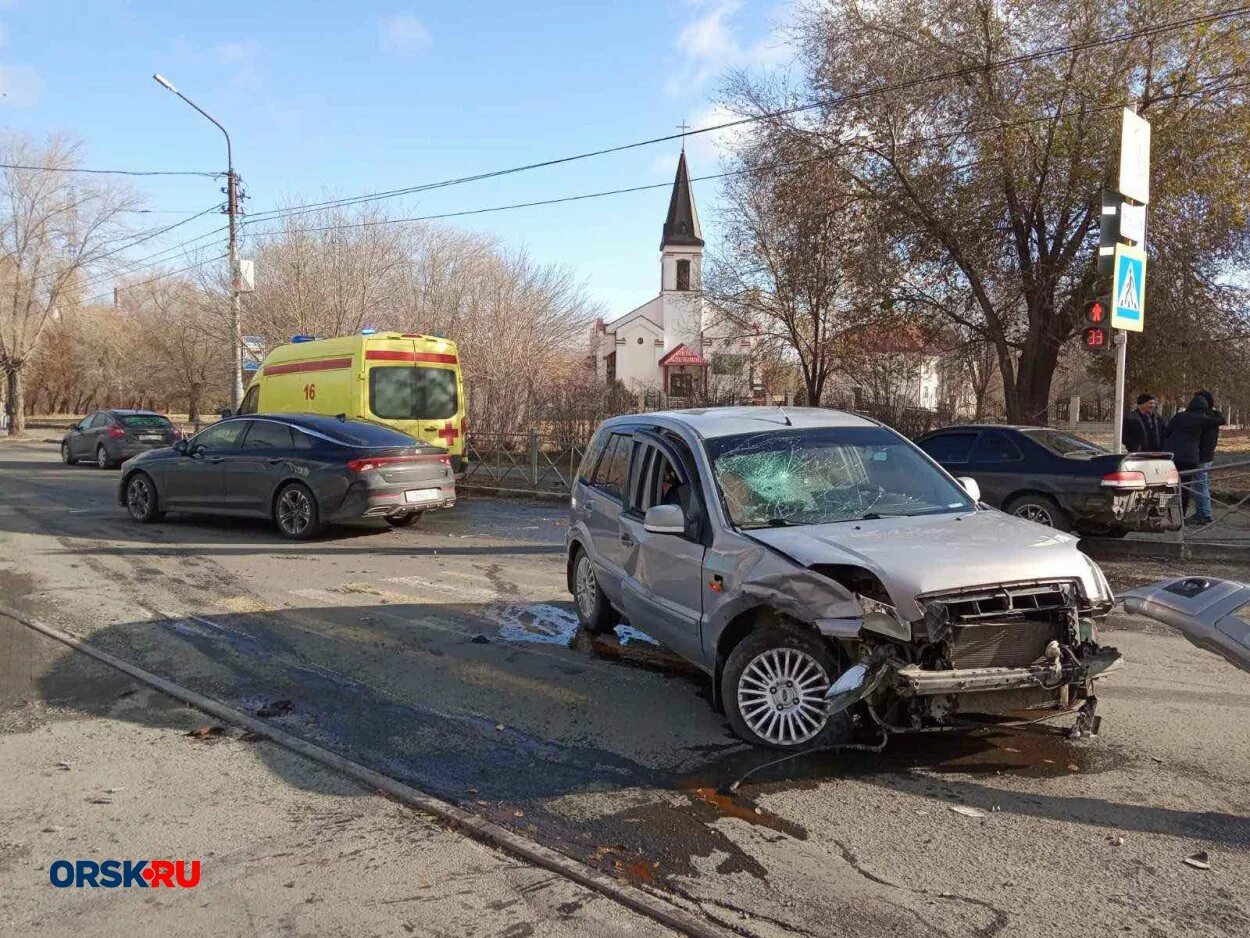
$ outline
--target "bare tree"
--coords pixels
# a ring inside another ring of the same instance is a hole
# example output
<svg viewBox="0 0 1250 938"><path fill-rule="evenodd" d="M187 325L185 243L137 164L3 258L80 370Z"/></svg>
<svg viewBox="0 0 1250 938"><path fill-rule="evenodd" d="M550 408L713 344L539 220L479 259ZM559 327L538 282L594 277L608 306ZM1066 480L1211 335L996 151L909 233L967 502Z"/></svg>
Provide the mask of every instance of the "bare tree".
<svg viewBox="0 0 1250 938"><path fill-rule="evenodd" d="M763 345L781 349L794 356L801 372L808 404L817 406L837 365L841 337L858 328L877 314L887 293L889 256L871 207L851 191L853 180L830 161L813 159L813 141L802 135L775 136L766 133L757 144L744 146L737 156L737 172L725 186L724 251L713 257L706 290L718 315L746 335L756 334Z"/></svg>
<svg viewBox="0 0 1250 938"><path fill-rule="evenodd" d="M0 321L0 369L5 371L11 435L21 434L25 427L23 375L49 324L80 300L80 284L88 271L116 251L126 233L125 214L138 204L134 195L124 188L71 172L77 164L77 146L55 136L40 146L15 135L0 138L0 162L34 169L6 168L0 176Z"/></svg>
<svg viewBox="0 0 1250 938"><path fill-rule="evenodd" d="M889 219L897 254L909 275L922 285L949 291L935 306L951 323L981 336L994 350L1009 420L1045 422L1059 351L1076 330L1082 305L1098 293L1094 252L1102 186L1114 183L1120 107L1133 102L1153 124L1152 250L1161 262L1196 230L1206 230L1204 263L1174 263L1210 285L1215 261L1244 270L1246 251L1244 196L1230 191L1250 174L1250 125L1243 99L1250 41L1240 18L1158 33L1141 41L1090 48L1089 43L1132 27L1158 26L1222 8L1212 0L1146 0L1096 3L1089 0L823 0L809 3L798 27L806 79L797 91L738 76L728 89L731 101L742 113L763 114L797 103L820 106L761 122L761 134L777 154L790 153L797 137L853 178L857 193ZM1165 289L1148 297L1148 304L1166 317L1173 296ZM969 309L951 297L950 291L973 300Z"/></svg>

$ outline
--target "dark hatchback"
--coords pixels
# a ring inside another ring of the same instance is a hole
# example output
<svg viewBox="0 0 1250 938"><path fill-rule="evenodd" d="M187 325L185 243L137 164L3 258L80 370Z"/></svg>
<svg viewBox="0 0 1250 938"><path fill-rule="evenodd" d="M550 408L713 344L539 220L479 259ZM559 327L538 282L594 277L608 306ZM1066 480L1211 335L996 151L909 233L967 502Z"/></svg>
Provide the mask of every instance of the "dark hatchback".
<svg viewBox="0 0 1250 938"><path fill-rule="evenodd" d="M377 517L396 527L411 525L427 510L450 507L456 499L450 461L443 451L386 426L363 420L312 415L250 415L225 419L175 446L142 454L124 463L117 497L133 518L144 523L159 520L166 511L272 518L283 535L297 539L313 538L326 523Z"/></svg>
<svg viewBox="0 0 1250 938"><path fill-rule="evenodd" d="M61 459L70 466L80 461L92 462L102 469L108 469L119 464L128 458L151 449L166 447L183 437L181 432L165 415L145 410L116 409L94 412L86 417L67 432L61 443Z"/></svg>
<svg viewBox="0 0 1250 938"><path fill-rule="evenodd" d="M1178 473L1169 453L1112 454L1090 441L1060 429L1006 426L956 426L933 431L918 438L916 444L953 475L975 478L984 502L1009 514L1063 530L1092 535L1119 536L1129 531L1172 531L1181 527L1181 510Z"/></svg>

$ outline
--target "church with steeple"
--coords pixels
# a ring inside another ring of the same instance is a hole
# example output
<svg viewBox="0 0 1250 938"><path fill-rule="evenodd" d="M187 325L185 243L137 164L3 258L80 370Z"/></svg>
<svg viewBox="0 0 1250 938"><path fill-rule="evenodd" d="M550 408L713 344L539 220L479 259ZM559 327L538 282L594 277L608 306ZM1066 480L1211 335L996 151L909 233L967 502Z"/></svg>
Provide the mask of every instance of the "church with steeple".
<svg viewBox="0 0 1250 938"><path fill-rule="evenodd" d="M631 391L659 391L675 403L729 395L744 399L751 394L750 361L753 339L731 334L739 331L718 322L702 291L702 270L704 243L684 150L680 154L660 244L660 293L643 305L611 321L595 321L590 343L597 375L600 381L619 381Z"/></svg>

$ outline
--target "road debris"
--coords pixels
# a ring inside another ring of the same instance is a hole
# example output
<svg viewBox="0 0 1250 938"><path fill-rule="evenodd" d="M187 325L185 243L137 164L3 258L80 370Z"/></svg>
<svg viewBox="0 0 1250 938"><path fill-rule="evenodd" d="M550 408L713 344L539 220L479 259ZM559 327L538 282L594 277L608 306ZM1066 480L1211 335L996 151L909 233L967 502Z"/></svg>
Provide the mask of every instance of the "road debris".
<svg viewBox="0 0 1250 938"><path fill-rule="evenodd" d="M293 701L286 699L282 699L267 704L256 711L257 716L263 718L270 718L288 715L293 709Z"/></svg>
<svg viewBox="0 0 1250 938"><path fill-rule="evenodd" d="M192 738L201 739L222 736L225 732L225 728L220 725L209 725L191 729L185 735Z"/></svg>
<svg viewBox="0 0 1250 938"><path fill-rule="evenodd" d="M962 805L949 805L949 810L960 815L972 818L977 818L982 819L988 817L985 813L975 808Z"/></svg>
<svg viewBox="0 0 1250 938"><path fill-rule="evenodd" d="M70 763L66 762L57 762L54 766L64 771L70 771L71 767Z"/></svg>
<svg viewBox="0 0 1250 938"><path fill-rule="evenodd" d="M1114 835L1107 838L1109 844L1116 847L1123 846L1124 842L1124 838L1119 835Z"/></svg>
<svg viewBox="0 0 1250 938"><path fill-rule="evenodd" d="M112 799L103 797L97 797L93 798L87 799L87 803L91 804L104 805L113 804Z"/></svg>
<svg viewBox="0 0 1250 938"><path fill-rule="evenodd" d="M1201 851L1183 858L1182 862L1197 869L1204 870L1209 870L1211 867L1209 861L1209 854L1205 851Z"/></svg>

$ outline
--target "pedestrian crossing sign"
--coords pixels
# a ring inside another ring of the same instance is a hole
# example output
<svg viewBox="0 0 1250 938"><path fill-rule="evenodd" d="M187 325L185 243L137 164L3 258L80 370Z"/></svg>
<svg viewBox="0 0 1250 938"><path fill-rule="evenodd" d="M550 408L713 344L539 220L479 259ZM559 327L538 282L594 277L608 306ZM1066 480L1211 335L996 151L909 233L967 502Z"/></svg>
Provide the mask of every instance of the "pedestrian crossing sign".
<svg viewBox="0 0 1250 938"><path fill-rule="evenodd" d="M1114 328L1140 332L1144 329L1146 256L1142 249L1124 244L1120 244L1115 247L1111 319L1110 325Z"/></svg>

